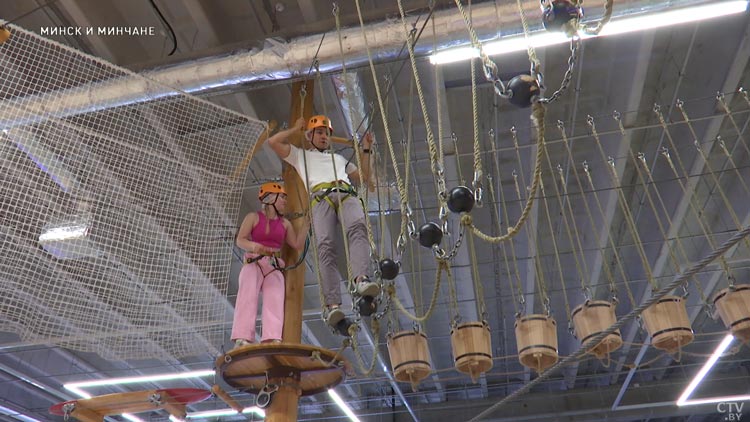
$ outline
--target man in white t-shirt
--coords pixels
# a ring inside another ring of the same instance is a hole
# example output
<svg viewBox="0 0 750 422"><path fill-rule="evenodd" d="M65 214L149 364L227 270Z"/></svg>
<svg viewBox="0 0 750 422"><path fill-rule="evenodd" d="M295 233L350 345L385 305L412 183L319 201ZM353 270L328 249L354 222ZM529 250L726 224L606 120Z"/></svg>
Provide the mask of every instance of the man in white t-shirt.
<svg viewBox="0 0 750 422"><path fill-rule="evenodd" d="M330 326L334 327L346 317L341 309L340 275L337 268L335 242L337 224L340 218L346 232L352 272L354 280L350 280L350 291L356 296L371 299L380 294L380 286L369 279L368 272L370 248L367 237L364 207L352 186L352 180L364 189L368 186L370 171L370 150L373 140L370 132L364 136L362 142L363 165L361 170L342 156L330 150L333 128L327 116L317 115L308 120L305 132L305 150L288 143L288 136L302 130L305 125L304 119L299 119L293 127L277 133L268 140L270 146L279 157L294 167L305 185L311 200L313 226L316 238L325 309L324 318Z"/></svg>

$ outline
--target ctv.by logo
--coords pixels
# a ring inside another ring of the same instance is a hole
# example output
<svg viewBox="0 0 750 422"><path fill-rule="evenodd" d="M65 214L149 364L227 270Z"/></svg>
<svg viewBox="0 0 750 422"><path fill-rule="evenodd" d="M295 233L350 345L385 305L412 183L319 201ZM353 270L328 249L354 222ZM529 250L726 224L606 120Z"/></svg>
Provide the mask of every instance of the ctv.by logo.
<svg viewBox="0 0 750 422"><path fill-rule="evenodd" d="M742 421L742 411L744 406L744 402L719 402L716 408L718 413L724 415L723 421Z"/></svg>

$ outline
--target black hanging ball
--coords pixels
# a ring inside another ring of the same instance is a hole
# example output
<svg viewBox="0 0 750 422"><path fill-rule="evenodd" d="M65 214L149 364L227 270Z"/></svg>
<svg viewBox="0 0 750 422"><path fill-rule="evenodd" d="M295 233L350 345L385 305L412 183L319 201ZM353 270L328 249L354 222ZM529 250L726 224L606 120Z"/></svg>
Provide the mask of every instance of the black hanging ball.
<svg viewBox="0 0 750 422"><path fill-rule="evenodd" d="M357 305L360 316L370 316L377 311L377 301L376 303L373 297L363 296L357 300Z"/></svg>
<svg viewBox="0 0 750 422"><path fill-rule="evenodd" d="M452 189L449 193L447 203L449 210L455 213L470 212L473 208L475 202L474 193L467 187L463 186L459 186Z"/></svg>
<svg viewBox="0 0 750 422"><path fill-rule="evenodd" d="M543 24L546 30L551 31L561 31L565 25L572 20L579 20L584 16L581 8L576 6L571 0L553 0L545 6L543 10Z"/></svg>
<svg viewBox="0 0 750 422"><path fill-rule="evenodd" d="M341 335L345 337L349 337L350 336L349 331L350 326L352 325L352 321L351 321L347 318L345 318L338 322L335 328L336 331Z"/></svg>
<svg viewBox="0 0 750 422"><path fill-rule="evenodd" d="M435 245L437 245L441 242L443 234L442 230L435 222L431 222L425 224L420 227L419 232L419 242L423 247L431 248Z"/></svg>
<svg viewBox="0 0 750 422"><path fill-rule="evenodd" d="M521 108L527 108L531 105L535 97L538 97L540 93L540 88L536 79L529 75L525 74L521 74L511 79L508 84L508 88L512 94L509 100L510 103Z"/></svg>
<svg viewBox="0 0 750 422"><path fill-rule="evenodd" d="M399 264L391 259L385 258L379 262L379 267L381 274L382 278L388 280L392 280L398 275L399 271Z"/></svg>

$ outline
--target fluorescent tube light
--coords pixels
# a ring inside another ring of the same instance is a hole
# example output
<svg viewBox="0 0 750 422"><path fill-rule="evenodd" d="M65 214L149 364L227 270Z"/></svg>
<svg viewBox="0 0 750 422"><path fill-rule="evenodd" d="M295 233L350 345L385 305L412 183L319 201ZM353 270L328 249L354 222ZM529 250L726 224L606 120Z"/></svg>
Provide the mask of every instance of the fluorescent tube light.
<svg viewBox="0 0 750 422"><path fill-rule="evenodd" d="M613 20L604 27L599 36L615 35L664 27L705 20L740 13L745 12L747 8L748 0L742 0L739 1L714 2L710 4L679 9L656 13Z"/></svg>
<svg viewBox="0 0 750 422"><path fill-rule="evenodd" d="M47 230L39 236L39 241L43 242L60 241L85 237L88 233L89 226L85 225L81 225L77 226L72 226L54 227Z"/></svg>
<svg viewBox="0 0 750 422"><path fill-rule="evenodd" d="M121 415L123 418L128 420L132 422L144 422L143 420L131 414L125 413Z"/></svg>
<svg viewBox="0 0 750 422"><path fill-rule="evenodd" d="M8 408L0 405L0 413L7 415L19 420L26 422L40 422L39 420L35 419L17 411Z"/></svg>
<svg viewBox="0 0 750 422"><path fill-rule="evenodd" d="M333 389L328 389L328 393L333 400L339 407L349 418L353 422L361 422L351 409L343 400Z"/></svg>
<svg viewBox="0 0 750 422"><path fill-rule="evenodd" d="M225 409L221 409L189 413L185 417L189 419L204 418L227 416L234 415L238 414L238 412L230 407ZM243 409L242 413L246 414L250 413L254 413L260 417L265 418L265 411L257 406L252 406Z"/></svg>
<svg viewBox="0 0 750 422"><path fill-rule="evenodd" d="M616 35L641 31L686 23L695 22L745 12L748 5L748 0L735 0L660 12L627 17L615 18L606 25L598 36ZM526 50L529 45L536 48L566 43L570 40L561 32L536 31L530 34L528 39L523 35L506 37L499 40L485 43L483 47L487 55L497 55ZM477 50L472 47L458 47L437 52L429 57L432 64L442 64L465 60L479 56ZM582 39L596 37L591 35L581 34Z"/></svg>
<svg viewBox="0 0 750 422"><path fill-rule="evenodd" d="M91 398L92 396L78 387L67 384L63 387L79 396L80 398L87 399Z"/></svg>
<svg viewBox="0 0 750 422"><path fill-rule="evenodd" d="M198 370L186 372L161 374L142 376L103 379L70 383L65 384L64 387L69 390L81 395L79 388L86 387L90 387L114 385L140 383L181 379L196 378L214 375L215 370ZM75 388L78 392L74 390Z"/></svg>
<svg viewBox="0 0 750 422"><path fill-rule="evenodd" d="M687 400L726 350L734 339L733 335L728 334L717 347L711 356L698 373L693 379L676 402L678 406L709 403L725 401L726 397L710 398L706 399L692 400Z"/></svg>

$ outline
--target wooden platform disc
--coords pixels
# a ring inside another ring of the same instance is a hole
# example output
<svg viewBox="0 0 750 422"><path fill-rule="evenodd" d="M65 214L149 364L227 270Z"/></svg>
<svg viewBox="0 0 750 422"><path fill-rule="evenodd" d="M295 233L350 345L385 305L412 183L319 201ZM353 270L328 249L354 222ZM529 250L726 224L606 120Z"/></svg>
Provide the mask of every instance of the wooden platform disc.
<svg viewBox="0 0 750 422"><path fill-rule="evenodd" d="M50 414L65 416L64 406L71 404L75 405L72 416L81 420L102 420L104 416L126 413L136 413L167 408L168 412L174 406L181 407L207 399L213 394L208 390L190 388L173 388L110 394L84 399L68 401L55 404L49 410ZM155 403L150 399L156 395L160 396L162 404Z"/></svg>
<svg viewBox="0 0 750 422"><path fill-rule="evenodd" d="M266 383L266 377L269 372L272 378L275 374L279 376L287 376L288 374L278 373L280 369L286 368L288 373L296 371L299 375L299 384L301 395L312 395L322 392L339 384L345 379L346 372L351 369L349 363L342 357L336 358L336 351L309 345L280 343L282 344L261 344L249 345L234 349L219 357L216 362L217 376L221 377L227 384L235 388L255 394L261 390ZM319 353L320 359L314 358Z"/></svg>

